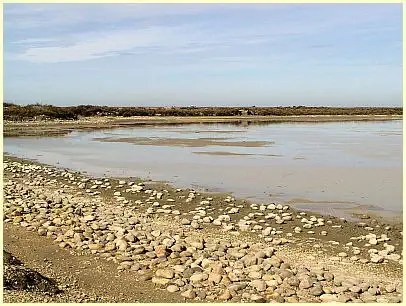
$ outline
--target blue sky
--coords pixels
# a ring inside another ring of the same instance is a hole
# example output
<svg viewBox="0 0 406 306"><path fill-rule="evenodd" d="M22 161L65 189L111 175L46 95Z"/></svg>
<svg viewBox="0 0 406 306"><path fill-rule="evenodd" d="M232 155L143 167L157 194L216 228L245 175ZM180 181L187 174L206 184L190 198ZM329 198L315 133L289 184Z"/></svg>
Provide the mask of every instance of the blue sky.
<svg viewBox="0 0 406 306"><path fill-rule="evenodd" d="M266 106L301 105L352 106L402 106L402 4L93 4L4 4L4 101L21 104L40 103L59 105L78 105L82 104L151 106L194 105Z"/></svg>

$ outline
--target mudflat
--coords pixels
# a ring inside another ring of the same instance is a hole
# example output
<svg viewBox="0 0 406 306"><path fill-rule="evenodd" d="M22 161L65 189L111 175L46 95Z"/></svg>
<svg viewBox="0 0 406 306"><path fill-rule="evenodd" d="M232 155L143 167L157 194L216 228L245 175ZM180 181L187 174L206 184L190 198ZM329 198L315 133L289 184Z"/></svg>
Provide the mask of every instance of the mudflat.
<svg viewBox="0 0 406 306"><path fill-rule="evenodd" d="M182 138L151 138L145 137L119 138L105 137L103 138L94 138L95 141L110 142L121 142L130 143L138 145L170 146L193 147L219 146L242 147L260 147L273 144L273 142L265 141L229 141L228 138L198 138L194 139Z"/></svg>

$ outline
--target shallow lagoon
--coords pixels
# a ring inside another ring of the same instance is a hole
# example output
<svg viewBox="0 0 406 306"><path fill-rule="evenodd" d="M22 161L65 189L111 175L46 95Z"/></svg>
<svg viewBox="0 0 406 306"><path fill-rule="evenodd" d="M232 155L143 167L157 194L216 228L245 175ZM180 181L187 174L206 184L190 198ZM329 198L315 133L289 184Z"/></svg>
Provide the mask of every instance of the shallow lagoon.
<svg viewBox="0 0 406 306"><path fill-rule="evenodd" d="M214 191L229 191L239 196L252 198L256 201L273 202L284 202L305 209L347 217L352 212L380 211L399 213L402 209L402 121L366 122L352 122L306 123L282 123L238 125L226 124L203 124L133 127L87 132L75 132L63 137L29 138L4 138L4 151L17 156L31 158L42 162L83 171L96 176L133 176L168 181L177 186L205 188Z"/></svg>

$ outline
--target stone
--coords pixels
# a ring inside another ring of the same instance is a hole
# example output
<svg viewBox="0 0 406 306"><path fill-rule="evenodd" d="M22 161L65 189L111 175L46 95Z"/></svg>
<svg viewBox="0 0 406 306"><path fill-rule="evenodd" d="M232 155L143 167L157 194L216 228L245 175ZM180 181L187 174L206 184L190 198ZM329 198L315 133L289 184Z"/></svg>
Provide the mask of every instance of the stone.
<svg viewBox="0 0 406 306"><path fill-rule="evenodd" d="M396 286L393 284L389 284L384 287L386 291L386 292L391 293L395 291L396 290Z"/></svg>
<svg viewBox="0 0 406 306"><path fill-rule="evenodd" d="M402 257L398 254L393 253L391 254L386 257L386 258L390 260L397 261Z"/></svg>
<svg viewBox="0 0 406 306"><path fill-rule="evenodd" d="M93 215L88 215L83 218L83 219L85 222L94 221L95 220L95 216Z"/></svg>
<svg viewBox="0 0 406 306"><path fill-rule="evenodd" d="M166 247L164 246L159 246L155 248L155 253L157 257L166 257L167 255Z"/></svg>
<svg viewBox="0 0 406 306"><path fill-rule="evenodd" d="M89 244L88 247L90 250L99 250L103 247L99 244L97 243L95 244Z"/></svg>
<svg viewBox="0 0 406 306"><path fill-rule="evenodd" d="M331 294L323 294L319 296L320 300L323 302L338 302L338 300L339 300L337 295Z"/></svg>
<svg viewBox="0 0 406 306"><path fill-rule="evenodd" d="M142 281L152 280L151 279L153 278L151 273L148 273L140 275L139 279Z"/></svg>
<svg viewBox="0 0 406 306"><path fill-rule="evenodd" d="M370 292L365 292L361 294L360 293L360 298L363 302L368 303L375 302L377 298L376 297L376 296L369 293Z"/></svg>
<svg viewBox="0 0 406 306"><path fill-rule="evenodd" d="M288 277L286 280L287 283L291 286L295 287L299 286L300 282L298 278L295 276L290 276L292 277Z"/></svg>
<svg viewBox="0 0 406 306"><path fill-rule="evenodd" d="M350 291L355 293L359 293L363 291L362 290L359 286L353 286L349 288Z"/></svg>
<svg viewBox="0 0 406 306"><path fill-rule="evenodd" d="M309 293L314 296L319 296L323 294L324 293L321 287L322 286L316 286L311 288L310 287Z"/></svg>
<svg viewBox="0 0 406 306"><path fill-rule="evenodd" d="M262 272L260 271L251 271L250 273L249 271L248 277L251 279L261 279L262 277Z"/></svg>
<svg viewBox="0 0 406 306"><path fill-rule="evenodd" d="M194 299L196 297L196 293L192 290L190 289L188 290L187 290L181 293L181 296L187 299Z"/></svg>
<svg viewBox="0 0 406 306"><path fill-rule="evenodd" d="M313 283L311 279L310 278L310 277L305 276L307 277L305 277L300 281L299 286L300 289L307 289L311 287L312 287Z"/></svg>
<svg viewBox="0 0 406 306"><path fill-rule="evenodd" d="M263 303L265 302L265 298L262 296L257 294L253 294L250 296L250 300L253 302L258 303Z"/></svg>
<svg viewBox="0 0 406 306"><path fill-rule="evenodd" d="M372 238L369 240L369 244L374 245L378 244L377 243L377 239L376 238Z"/></svg>
<svg viewBox="0 0 406 306"><path fill-rule="evenodd" d="M206 279L207 279L205 274L201 273L196 273L194 274L190 277L190 281L193 283L199 283Z"/></svg>
<svg viewBox="0 0 406 306"><path fill-rule="evenodd" d="M220 283L221 279L222 279L222 275L217 273L210 273L208 279L209 282L212 282L216 284Z"/></svg>
<svg viewBox="0 0 406 306"><path fill-rule="evenodd" d="M176 292L180 290L178 286L174 285L170 285L166 288L168 292L172 293Z"/></svg>
<svg viewBox="0 0 406 306"><path fill-rule="evenodd" d="M172 269L168 268L166 269L158 269L156 272L156 276L161 277L168 279L172 279L174 276L174 271Z"/></svg>
<svg viewBox="0 0 406 306"><path fill-rule="evenodd" d="M160 230L155 230L151 232L151 235L156 238L157 236L158 238L161 234Z"/></svg>
<svg viewBox="0 0 406 306"><path fill-rule="evenodd" d="M370 261L374 263L379 263L383 262L384 258L385 257L375 254L371 254L371 256Z"/></svg>
<svg viewBox="0 0 406 306"><path fill-rule="evenodd" d="M261 292L265 291L267 286L266 285L265 281L264 281L260 279L256 279L251 281L250 286L254 288L258 291Z"/></svg>
<svg viewBox="0 0 406 306"><path fill-rule="evenodd" d="M232 298L230 291L227 289L219 296L218 297L219 300L224 300L222 301L228 300Z"/></svg>
<svg viewBox="0 0 406 306"><path fill-rule="evenodd" d="M345 303L351 300L351 297L346 293L339 293L337 298L338 302L343 303Z"/></svg>
<svg viewBox="0 0 406 306"><path fill-rule="evenodd" d="M152 282L155 284L163 286L167 285L170 281L171 280L166 278L160 277L152 277Z"/></svg>

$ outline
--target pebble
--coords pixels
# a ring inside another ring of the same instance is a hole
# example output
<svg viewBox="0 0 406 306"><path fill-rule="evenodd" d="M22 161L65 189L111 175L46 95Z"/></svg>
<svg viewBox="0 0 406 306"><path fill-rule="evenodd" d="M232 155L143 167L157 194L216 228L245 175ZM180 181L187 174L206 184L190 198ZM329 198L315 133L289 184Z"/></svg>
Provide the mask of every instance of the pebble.
<svg viewBox="0 0 406 306"><path fill-rule="evenodd" d="M173 293L179 291L179 287L175 285L170 285L167 287L167 291L171 293Z"/></svg>
<svg viewBox="0 0 406 306"><path fill-rule="evenodd" d="M190 289L188 290L187 290L181 293L181 296L187 299L194 299L196 297L196 293L192 290Z"/></svg>

